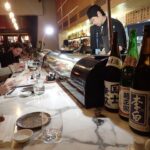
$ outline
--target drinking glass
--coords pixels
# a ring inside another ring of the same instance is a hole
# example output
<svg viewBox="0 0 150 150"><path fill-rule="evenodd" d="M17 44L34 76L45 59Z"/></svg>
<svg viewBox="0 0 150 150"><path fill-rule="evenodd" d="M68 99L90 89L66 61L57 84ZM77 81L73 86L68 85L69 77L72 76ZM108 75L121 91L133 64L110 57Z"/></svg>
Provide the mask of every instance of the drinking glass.
<svg viewBox="0 0 150 150"><path fill-rule="evenodd" d="M33 87L34 93L34 94L39 95L43 94L45 91L44 81L41 79L37 79L36 82Z"/></svg>
<svg viewBox="0 0 150 150"><path fill-rule="evenodd" d="M49 115L49 120L50 120L48 124L42 126L42 138L44 143L57 143L61 142L62 137L63 123L62 116L60 112L56 111L50 111L49 113L50 117ZM44 120L43 118L42 121Z"/></svg>
<svg viewBox="0 0 150 150"><path fill-rule="evenodd" d="M32 72L34 73L32 75L34 80L36 80L40 79L40 75L41 75L39 70L38 69Z"/></svg>

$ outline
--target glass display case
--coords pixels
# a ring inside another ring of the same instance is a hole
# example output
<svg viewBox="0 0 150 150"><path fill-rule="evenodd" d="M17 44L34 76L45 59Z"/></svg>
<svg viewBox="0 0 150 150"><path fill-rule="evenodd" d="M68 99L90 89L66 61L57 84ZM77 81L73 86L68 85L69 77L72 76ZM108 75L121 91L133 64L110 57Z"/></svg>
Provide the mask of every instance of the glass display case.
<svg viewBox="0 0 150 150"><path fill-rule="evenodd" d="M78 54L68 54L70 53L66 54L66 53L64 54L59 52L49 51L46 55L46 62L49 66L51 70L52 70L56 73L61 77L65 77L70 78L71 73L72 69L76 63L76 62L80 60L81 58L86 57L86 55Z"/></svg>
<svg viewBox="0 0 150 150"><path fill-rule="evenodd" d="M88 108L103 106L104 102L104 83L105 67L107 60L108 56L96 56L92 55L74 54L64 54L57 52L50 51L45 55L46 57L46 62L50 69L52 70L60 76L58 77L66 77L61 79L64 79L58 81L60 85L64 88L74 97L85 107Z"/></svg>

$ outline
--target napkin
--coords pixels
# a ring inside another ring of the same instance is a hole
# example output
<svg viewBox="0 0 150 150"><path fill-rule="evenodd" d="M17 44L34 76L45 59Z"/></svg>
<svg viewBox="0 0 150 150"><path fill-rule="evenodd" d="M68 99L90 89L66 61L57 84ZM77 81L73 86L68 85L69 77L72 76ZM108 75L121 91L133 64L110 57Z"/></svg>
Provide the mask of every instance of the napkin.
<svg viewBox="0 0 150 150"><path fill-rule="evenodd" d="M15 125L16 119L16 117L12 115L4 115L5 120L2 122L0 122L0 143L11 142L14 132Z"/></svg>

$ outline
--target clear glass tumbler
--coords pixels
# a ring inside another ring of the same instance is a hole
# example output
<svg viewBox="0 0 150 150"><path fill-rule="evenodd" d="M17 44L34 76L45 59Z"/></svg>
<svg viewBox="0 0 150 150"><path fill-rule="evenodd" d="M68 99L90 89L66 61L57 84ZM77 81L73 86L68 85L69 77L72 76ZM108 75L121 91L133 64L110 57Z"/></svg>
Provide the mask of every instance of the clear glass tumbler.
<svg viewBox="0 0 150 150"><path fill-rule="evenodd" d="M48 111L49 117L49 123L45 125L42 126L42 138L44 143L57 143L61 142L62 136L63 126L63 122L61 113L57 111L50 111L49 113ZM41 119L44 120L46 119ZM44 115L43 116L44 118Z"/></svg>
<svg viewBox="0 0 150 150"><path fill-rule="evenodd" d="M45 91L44 81L41 79L37 79L36 82L33 87L34 93L34 94L39 95L43 94Z"/></svg>

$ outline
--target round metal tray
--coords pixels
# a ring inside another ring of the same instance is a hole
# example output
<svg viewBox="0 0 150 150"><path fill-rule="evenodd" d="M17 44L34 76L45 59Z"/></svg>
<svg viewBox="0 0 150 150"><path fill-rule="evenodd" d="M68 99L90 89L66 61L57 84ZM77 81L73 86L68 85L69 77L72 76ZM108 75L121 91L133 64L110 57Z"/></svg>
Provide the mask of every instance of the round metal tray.
<svg viewBox="0 0 150 150"><path fill-rule="evenodd" d="M50 114L43 112L31 112L33 113L26 114L17 119L16 124L18 127L26 129L34 129L39 128L49 123L51 119L50 118Z"/></svg>

